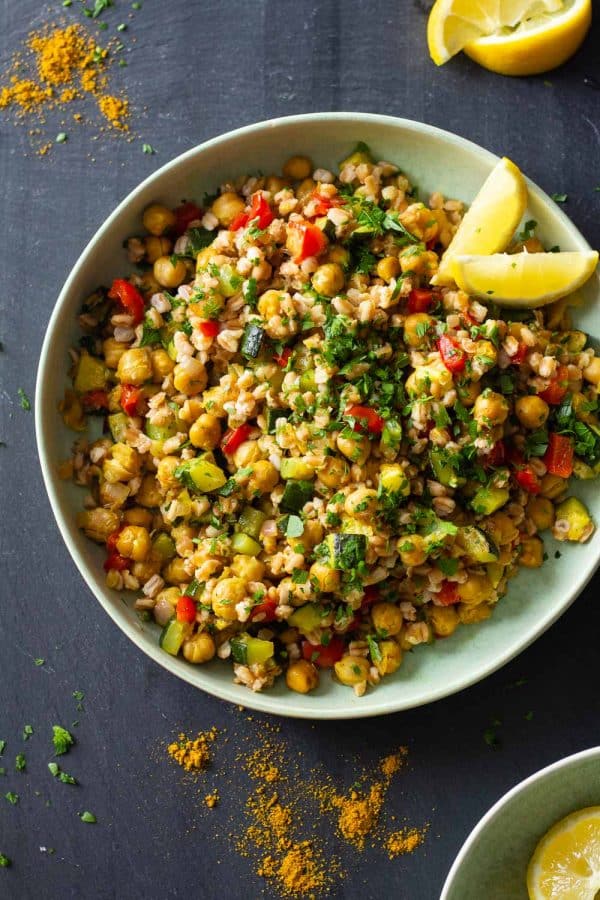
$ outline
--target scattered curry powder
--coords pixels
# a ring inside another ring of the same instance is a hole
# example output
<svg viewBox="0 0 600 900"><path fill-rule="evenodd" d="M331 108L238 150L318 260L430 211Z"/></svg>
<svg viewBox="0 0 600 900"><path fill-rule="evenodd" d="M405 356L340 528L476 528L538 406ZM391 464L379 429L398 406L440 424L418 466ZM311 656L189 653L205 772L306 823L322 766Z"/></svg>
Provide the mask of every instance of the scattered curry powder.
<svg viewBox="0 0 600 900"><path fill-rule="evenodd" d="M282 897L300 897L312 900L328 886L328 877L322 860L316 852L313 843L307 839L291 846L281 858L266 856L262 862L257 874L273 881Z"/></svg>
<svg viewBox="0 0 600 900"><path fill-rule="evenodd" d="M219 796L218 791L215 790L204 797L204 802L206 806L210 809L215 808L219 801Z"/></svg>
<svg viewBox="0 0 600 900"><path fill-rule="evenodd" d="M389 859L395 859L397 856L412 852L424 842L428 827L426 825L423 829L419 830L415 828L407 828L391 833L388 837L385 843L385 849L387 850Z"/></svg>
<svg viewBox="0 0 600 900"><path fill-rule="evenodd" d="M207 768L211 761L210 743L214 741L217 735L217 729L214 728L207 732L201 732L194 738L187 738L185 734L181 733L178 739L167 746L167 751L170 757L188 772L196 771L197 772Z"/></svg>

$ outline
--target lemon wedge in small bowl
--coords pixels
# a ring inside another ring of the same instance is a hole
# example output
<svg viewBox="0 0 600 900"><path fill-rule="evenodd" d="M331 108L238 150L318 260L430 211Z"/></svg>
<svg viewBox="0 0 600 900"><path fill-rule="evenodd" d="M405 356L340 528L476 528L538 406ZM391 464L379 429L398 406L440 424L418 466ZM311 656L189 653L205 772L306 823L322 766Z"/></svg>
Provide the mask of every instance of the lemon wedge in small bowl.
<svg viewBox="0 0 600 900"><path fill-rule="evenodd" d="M549 830L540 841L533 855L528 869L527 884L530 900L595 900L600 890L600 806L595 806L576 811L560 821Z"/></svg>
<svg viewBox="0 0 600 900"><path fill-rule="evenodd" d="M574 292L591 277L598 263L598 251L575 251L571 252L498 254L488 255L459 255L452 258L452 273L457 285L468 294L504 307L525 308L532 309L547 305Z"/></svg>

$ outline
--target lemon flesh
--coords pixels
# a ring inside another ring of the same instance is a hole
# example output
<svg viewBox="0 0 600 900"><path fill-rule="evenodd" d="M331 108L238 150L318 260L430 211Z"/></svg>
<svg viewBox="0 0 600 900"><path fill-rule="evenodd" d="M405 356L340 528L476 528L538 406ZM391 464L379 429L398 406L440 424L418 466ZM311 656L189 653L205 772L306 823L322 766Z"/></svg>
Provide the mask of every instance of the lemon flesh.
<svg viewBox="0 0 600 900"><path fill-rule="evenodd" d="M498 33L503 28L514 28L530 17L555 12L562 9L564 0L436 0L428 18L427 35L430 54L437 66L443 64L467 45L481 37Z"/></svg>
<svg viewBox="0 0 600 900"><path fill-rule="evenodd" d="M453 258L452 269L455 281L460 288L471 295L503 307L534 308L544 306L570 294L587 281L595 270L599 254L595 251L579 252L496 254L487 256L461 255Z"/></svg>
<svg viewBox="0 0 600 900"><path fill-rule="evenodd" d="M600 807L590 807L569 815L551 828L538 844L529 865L527 876L527 886L530 900L593 900L600 889Z"/></svg>
<svg viewBox="0 0 600 900"><path fill-rule="evenodd" d="M591 25L592 15L591 0L574 0L574 2L565 2L563 10L554 14L536 16L524 22L513 32L477 38L464 46L465 53L482 66L492 71L509 76L522 76L542 73L560 66L575 53L583 41Z"/></svg>
<svg viewBox="0 0 600 900"><path fill-rule="evenodd" d="M523 177L518 167L505 156L494 168L484 183L459 226L452 240L441 259L438 271L431 280L432 284L442 285L451 284L453 280L452 259L459 254L493 254L504 250L510 241L524 213L527 203L527 188Z"/></svg>

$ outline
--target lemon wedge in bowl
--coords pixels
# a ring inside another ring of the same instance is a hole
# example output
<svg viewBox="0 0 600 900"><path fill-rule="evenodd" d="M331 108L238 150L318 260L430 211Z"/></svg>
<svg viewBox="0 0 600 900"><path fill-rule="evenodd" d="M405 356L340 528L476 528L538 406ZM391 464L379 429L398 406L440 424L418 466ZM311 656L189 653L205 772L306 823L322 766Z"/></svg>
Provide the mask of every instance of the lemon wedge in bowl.
<svg viewBox="0 0 600 900"><path fill-rule="evenodd" d="M522 174L517 166L509 159L504 157L498 163L487 178L461 222L453 238L441 259L438 271L431 280L432 284L441 285L451 284L454 279L452 268L452 261L455 256L463 254L493 254L504 250L509 243L524 213L527 203L527 187Z"/></svg>
<svg viewBox="0 0 600 900"><path fill-rule="evenodd" d="M544 306L570 294L580 287L591 277L598 263L598 251L574 251L573 252L496 254L486 256L476 255L459 255L452 258L452 273L457 285L469 295L493 302L500 307L533 308Z"/></svg>
<svg viewBox="0 0 600 900"><path fill-rule="evenodd" d="M554 825L539 842L530 862L527 875L527 884L530 900L595 900L600 887L600 807L596 806L574 812Z"/></svg>

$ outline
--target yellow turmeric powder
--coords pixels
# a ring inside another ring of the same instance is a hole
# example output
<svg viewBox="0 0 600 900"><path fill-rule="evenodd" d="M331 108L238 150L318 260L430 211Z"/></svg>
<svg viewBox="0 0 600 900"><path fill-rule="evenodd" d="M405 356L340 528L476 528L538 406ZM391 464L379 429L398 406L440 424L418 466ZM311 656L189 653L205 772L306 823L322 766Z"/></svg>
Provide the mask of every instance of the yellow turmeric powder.
<svg viewBox="0 0 600 900"><path fill-rule="evenodd" d="M177 741L171 742L167 747L167 751L170 757L188 772L196 771L197 772L207 768L211 761L210 743L214 741L218 731L214 728L207 732L200 733L194 738L187 738L185 734L181 733Z"/></svg>
<svg viewBox="0 0 600 900"><path fill-rule="evenodd" d="M407 828L391 833L388 837L385 843L385 849L387 850L389 859L393 859L402 854L411 853L424 842L428 826L420 830L413 828Z"/></svg>

